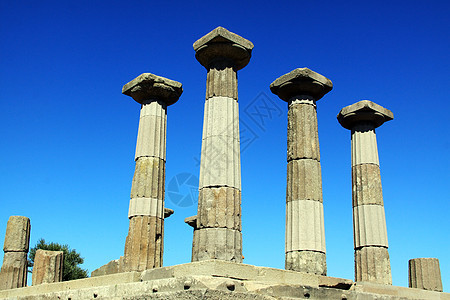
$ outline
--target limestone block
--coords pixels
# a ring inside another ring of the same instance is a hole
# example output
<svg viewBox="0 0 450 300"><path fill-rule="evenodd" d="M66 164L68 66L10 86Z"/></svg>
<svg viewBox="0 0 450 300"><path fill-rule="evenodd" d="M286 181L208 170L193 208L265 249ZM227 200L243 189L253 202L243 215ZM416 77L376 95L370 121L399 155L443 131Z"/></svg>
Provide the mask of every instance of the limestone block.
<svg viewBox="0 0 450 300"><path fill-rule="evenodd" d="M139 76L123 86L122 93L131 97L136 101L141 104L148 100L157 99L164 102L168 105L174 104L179 98L183 91L181 83L159 76L149 73L144 73Z"/></svg>
<svg viewBox="0 0 450 300"><path fill-rule="evenodd" d="M91 272L91 277L101 276L119 273L120 271L120 259L116 259L111 261L97 269Z"/></svg>
<svg viewBox="0 0 450 300"><path fill-rule="evenodd" d="M205 260L216 259L239 263L242 262L242 236L241 231L224 228L206 228L194 230L193 253L192 261L201 261Z"/></svg>
<svg viewBox="0 0 450 300"><path fill-rule="evenodd" d="M372 164L379 165L378 151L375 130L373 125L367 123L363 123L356 126L356 129L352 130L351 139L351 143L352 167L360 164Z"/></svg>
<svg viewBox="0 0 450 300"><path fill-rule="evenodd" d="M286 207L286 253L296 250L311 250L326 253L325 242L323 209L323 205L320 201L306 200L297 200L293 201L287 202Z"/></svg>
<svg viewBox="0 0 450 300"><path fill-rule="evenodd" d="M140 157L154 157L166 160L166 139L167 117L166 105L162 102L158 101L143 102L141 109L139 125L136 147L135 161Z"/></svg>
<svg viewBox="0 0 450 300"><path fill-rule="evenodd" d="M240 147L239 140L228 136L210 136L202 140L202 150L200 170L199 188L221 186L232 187L241 190Z"/></svg>
<svg viewBox="0 0 450 300"><path fill-rule="evenodd" d="M310 103L306 103L290 104L288 112L287 147L287 158L288 162L294 159L308 158L320 161L320 155L318 135L317 115L314 101L309 100Z"/></svg>
<svg viewBox="0 0 450 300"><path fill-rule="evenodd" d="M32 284L37 285L47 283L62 282L63 273L64 251L49 251L40 249L36 251L34 262L32 277Z"/></svg>
<svg viewBox="0 0 450 300"><path fill-rule="evenodd" d="M286 253L286 257L285 266L286 270L298 271L299 272L304 272L312 274L322 275L326 276L327 271L326 258L326 254L321 252L311 251L292 251Z"/></svg>
<svg viewBox="0 0 450 300"><path fill-rule="evenodd" d="M286 190L287 194L286 201L288 202L298 200L314 200L323 202L321 169L320 162L310 159L291 160L287 166L287 188Z"/></svg>
<svg viewBox="0 0 450 300"><path fill-rule="evenodd" d="M132 183L131 193L130 198L145 198L164 199L165 179L165 164L164 160L158 158L150 157L140 157L136 162L135 171Z"/></svg>
<svg viewBox="0 0 450 300"><path fill-rule="evenodd" d="M131 218L134 216L152 216L162 218L164 218L164 201L160 199L150 198L131 198L130 201L128 217Z"/></svg>
<svg viewBox="0 0 450 300"><path fill-rule="evenodd" d="M300 95L308 95L313 97L317 100L321 99L325 94L332 90L333 85L330 79L307 68L298 68L276 79L270 86L271 91L285 101L289 101L292 97Z"/></svg>
<svg viewBox="0 0 450 300"><path fill-rule="evenodd" d="M238 102L232 98L228 97L212 97L205 102L204 115L204 121L202 138L204 139L213 136L230 137L239 141L239 117Z"/></svg>
<svg viewBox="0 0 450 300"><path fill-rule="evenodd" d="M29 218L21 216L11 216L8 221L6 231L3 250L6 252L13 251L19 251L28 252L29 248L30 230L31 227Z"/></svg>
<svg viewBox="0 0 450 300"><path fill-rule="evenodd" d="M236 71L242 69L248 64L251 57L251 53L254 46L251 42L246 39L219 26L198 40L193 45L193 47L196 52L196 58L204 67L208 69L211 63L219 58L223 60L228 60L233 66Z"/></svg>
<svg viewBox="0 0 450 300"><path fill-rule="evenodd" d="M27 284L27 252L20 251L22 252L5 252L2 266L0 272L0 290L4 290L9 289L25 287Z"/></svg>
<svg viewBox="0 0 450 300"><path fill-rule="evenodd" d="M368 100L363 100L348 106L344 107L339 113L337 117L340 124L345 128L351 130L357 124L363 122L368 122L375 128L379 127L385 122L392 120L394 117L393 113L389 110L375 103Z"/></svg>
<svg viewBox="0 0 450 300"><path fill-rule="evenodd" d="M439 261L437 258L418 258L409 260L409 288L417 288L421 289L434 291L441 292L443 291Z"/></svg>
<svg viewBox="0 0 450 300"><path fill-rule="evenodd" d="M235 188L225 187L219 187L217 188L203 188L199 191L198 218L198 223L197 228L227 228L241 231L241 192Z"/></svg>
<svg viewBox="0 0 450 300"><path fill-rule="evenodd" d="M142 271L148 269L162 266L163 258L163 243L164 223L164 219L152 216L135 216L130 219L129 231L126 240L124 256L124 271Z"/></svg>
<svg viewBox="0 0 450 300"><path fill-rule="evenodd" d="M360 164L352 167L352 195L353 207L360 205L379 205L383 206L382 186L381 181L380 170L378 165L370 164Z"/></svg>
<svg viewBox="0 0 450 300"><path fill-rule="evenodd" d="M383 247L363 247L363 248L355 250L355 281L365 281L383 284L391 285L392 281L390 263L388 249Z"/></svg>
<svg viewBox="0 0 450 300"><path fill-rule="evenodd" d="M237 79L237 73L230 64L226 61L222 60L214 63L208 70L207 76L206 87L206 99L219 96L226 97L238 100Z"/></svg>
<svg viewBox="0 0 450 300"><path fill-rule="evenodd" d="M379 246L388 247L388 243L386 225L384 207L379 205L360 205L353 208L354 244L355 249L366 246Z"/></svg>

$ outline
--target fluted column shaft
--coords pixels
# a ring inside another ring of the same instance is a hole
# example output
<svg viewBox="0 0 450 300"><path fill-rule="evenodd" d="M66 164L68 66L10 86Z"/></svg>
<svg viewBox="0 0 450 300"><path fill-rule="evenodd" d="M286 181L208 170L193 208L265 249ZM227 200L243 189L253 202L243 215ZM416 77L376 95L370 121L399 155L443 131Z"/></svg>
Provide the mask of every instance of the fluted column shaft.
<svg viewBox="0 0 450 300"><path fill-rule="evenodd" d="M321 170L316 107L315 98L304 95L294 97L289 101L288 120L287 184L286 207L286 269L317 274L326 275L326 254L324 226Z"/></svg>
<svg viewBox="0 0 450 300"><path fill-rule="evenodd" d="M352 175L352 192L353 214L355 261L355 281L369 281L384 284L392 284L385 216L377 146L375 130L374 124L370 122L358 122L353 127L351 131Z"/></svg>
<svg viewBox="0 0 450 300"><path fill-rule="evenodd" d="M63 278L64 251L49 251L40 249L36 251L35 256L33 269L32 276L32 284L37 285L47 283L61 282Z"/></svg>
<svg viewBox="0 0 450 300"><path fill-rule="evenodd" d="M237 91L237 75L230 62L226 60L220 60L212 64L208 71L202 145L197 222L194 234L192 261L198 261L212 259L218 259L236 262L242 262L241 208L240 156L239 131L239 119Z"/></svg>
<svg viewBox="0 0 450 300"><path fill-rule="evenodd" d="M11 216L8 221L6 231L3 251L4 249L4 257L2 266L0 272L0 290L19 288L27 286L27 256L29 248L30 232L30 222L29 218L20 216Z"/></svg>
<svg viewBox="0 0 450 300"><path fill-rule="evenodd" d="M417 258L409 260L409 270L408 274L409 280L409 287L441 292L443 291L439 261L437 258Z"/></svg>
<svg viewBox="0 0 450 300"><path fill-rule="evenodd" d="M165 170L166 138L166 124L167 120L166 105L162 102L155 100L147 100L142 103L141 108L135 158L136 166L131 189L129 212L130 224L125 246L124 263L125 271L141 271L152 268L161 267L163 262L164 204Z"/></svg>

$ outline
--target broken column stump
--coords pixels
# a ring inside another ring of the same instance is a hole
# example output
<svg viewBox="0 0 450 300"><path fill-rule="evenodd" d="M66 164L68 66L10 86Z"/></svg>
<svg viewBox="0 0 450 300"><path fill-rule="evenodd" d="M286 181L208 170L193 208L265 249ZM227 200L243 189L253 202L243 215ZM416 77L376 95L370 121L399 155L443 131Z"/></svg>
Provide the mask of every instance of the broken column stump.
<svg viewBox="0 0 450 300"><path fill-rule="evenodd" d="M0 271L0 290L18 288L27 286L27 256L29 248L30 232L30 222L29 218L21 216L11 216L8 221L7 225L3 251L4 249L4 255L3 264Z"/></svg>
<svg viewBox="0 0 450 300"><path fill-rule="evenodd" d="M442 292L443 288L439 263L439 260L436 258L418 258L409 260L409 287L433 291Z"/></svg>
<svg viewBox="0 0 450 300"><path fill-rule="evenodd" d="M63 273L64 251L49 251L40 249L36 251L33 268L32 279L32 285L37 285L47 283L61 282L63 277Z"/></svg>

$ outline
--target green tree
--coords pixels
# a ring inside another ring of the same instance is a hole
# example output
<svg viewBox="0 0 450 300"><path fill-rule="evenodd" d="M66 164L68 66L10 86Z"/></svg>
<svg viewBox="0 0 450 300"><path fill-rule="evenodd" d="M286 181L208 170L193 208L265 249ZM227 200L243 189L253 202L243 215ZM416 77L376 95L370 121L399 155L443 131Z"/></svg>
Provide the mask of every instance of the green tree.
<svg viewBox="0 0 450 300"><path fill-rule="evenodd" d="M88 276L88 270L82 269L78 265L83 263L84 260L79 253L74 250L69 248L68 245L61 245L57 243L46 243L44 239L40 239L36 245L36 246L30 249L29 254L28 267L30 268L30 272L32 272L32 268L34 264L35 255L37 250L41 249L43 250L60 251L64 251L63 274L63 281L85 278L89 277Z"/></svg>

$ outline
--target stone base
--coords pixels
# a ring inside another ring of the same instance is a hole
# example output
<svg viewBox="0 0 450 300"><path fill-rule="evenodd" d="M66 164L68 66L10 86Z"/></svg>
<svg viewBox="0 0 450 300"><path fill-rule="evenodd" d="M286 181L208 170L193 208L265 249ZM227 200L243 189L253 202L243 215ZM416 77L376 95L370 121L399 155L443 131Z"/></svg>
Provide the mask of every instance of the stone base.
<svg viewBox="0 0 450 300"><path fill-rule="evenodd" d="M142 272L131 272L51 284L41 285L18 289L0 291L0 299L30 300L59 299L110 299L114 300L125 299L213 299L276 300L313 299L368 299L381 299L385 300L396 299L450 299L450 294L422 290L368 283L354 283L350 280L309 274L298 272L226 262L217 260L191 263L168 267L153 269Z"/></svg>
<svg viewBox="0 0 450 300"><path fill-rule="evenodd" d="M326 254L324 253L312 251L294 251L286 253L285 268L289 270L314 274L318 275L322 275L326 276L327 271L326 260Z"/></svg>
<svg viewBox="0 0 450 300"><path fill-rule="evenodd" d="M3 290L23 287L27 285L27 252L6 252L4 256L3 263L0 272L0 290Z"/></svg>
<svg viewBox="0 0 450 300"><path fill-rule="evenodd" d="M355 250L355 281L363 281L376 283L390 285L392 284L391 270L388 249L383 247L363 247L363 248Z"/></svg>

